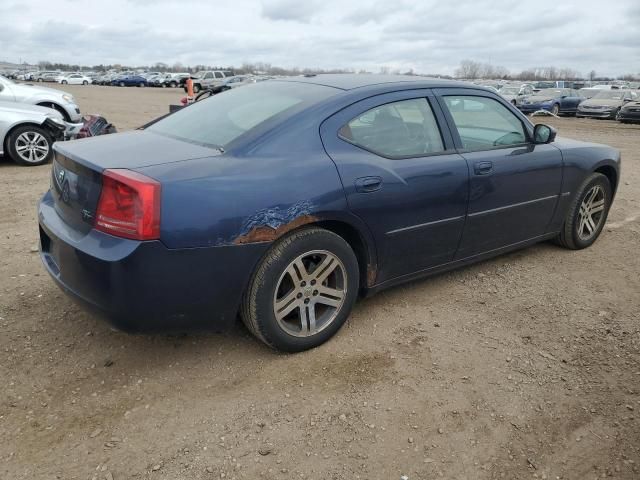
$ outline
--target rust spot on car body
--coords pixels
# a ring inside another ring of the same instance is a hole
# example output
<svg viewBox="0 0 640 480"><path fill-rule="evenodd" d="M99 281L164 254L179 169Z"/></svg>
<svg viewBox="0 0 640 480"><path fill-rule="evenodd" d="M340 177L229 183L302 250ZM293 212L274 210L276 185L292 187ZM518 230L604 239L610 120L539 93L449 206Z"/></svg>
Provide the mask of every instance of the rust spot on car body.
<svg viewBox="0 0 640 480"><path fill-rule="evenodd" d="M375 283L377 276L377 270L376 265L372 264L368 264L367 267L366 277L366 281L367 287L372 287Z"/></svg>
<svg viewBox="0 0 640 480"><path fill-rule="evenodd" d="M245 244L265 242L271 242L276 240L285 234L304 225L317 222L319 218L306 214L298 217L287 223L282 224L276 227L265 225L256 226L252 228L246 233L237 237L234 241L234 244Z"/></svg>

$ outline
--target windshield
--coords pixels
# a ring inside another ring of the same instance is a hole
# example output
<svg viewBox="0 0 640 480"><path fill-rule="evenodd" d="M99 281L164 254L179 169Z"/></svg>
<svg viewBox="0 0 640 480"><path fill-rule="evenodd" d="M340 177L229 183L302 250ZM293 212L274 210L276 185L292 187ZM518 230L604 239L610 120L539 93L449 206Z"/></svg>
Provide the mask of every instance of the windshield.
<svg viewBox="0 0 640 480"><path fill-rule="evenodd" d="M150 126L147 130L190 142L216 148L225 147L243 134L277 116L287 114L291 115L319 101L336 94L338 90L329 87L312 84L289 82L265 82L231 90L196 103L165 118Z"/></svg>
<svg viewBox="0 0 640 480"><path fill-rule="evenodd" d="M518 94L520 92L520 88L516 87L503 87L500 91L501 94L514 95Z"/></svg>
<svg viewBox="0 0 640 480"><path fill-rule="evenodd" d="M569 90L567 89L545 89L543 90L535 93L535 96L540 97L552 98L559 97L563 95L569 95Z"/></svg>
<svg viewBox="0 0 640 480"><path fill-rule="evenodd" d="M594 96L591 98L598 99L609 99L622 100L623 98L624 93L619 90L601 90Z"/></svg>

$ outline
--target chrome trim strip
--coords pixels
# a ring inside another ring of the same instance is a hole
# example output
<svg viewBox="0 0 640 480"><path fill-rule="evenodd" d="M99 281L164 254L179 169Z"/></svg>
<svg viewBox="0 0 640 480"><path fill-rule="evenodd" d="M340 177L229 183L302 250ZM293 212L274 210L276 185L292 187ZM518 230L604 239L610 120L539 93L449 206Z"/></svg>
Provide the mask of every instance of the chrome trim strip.
<svg viewBox="0 0 640 480"><path fill-rule="evenodd" d="M541 198L509 205L496 208L479 212L471 213L467 216L472 217L484 215L504 210L521 206L535 203L557 198L560 195L554 195Z"/></svg>
<svg viewBox="0 0 640 480"><path fill-rule="evenodd" d="M452 217L434 221L416 225L401 228L386 232L386 235L392 235L409 231L426 227L438 224L460 220L464 218L464 216L455 216L457 217Z"/></svg>

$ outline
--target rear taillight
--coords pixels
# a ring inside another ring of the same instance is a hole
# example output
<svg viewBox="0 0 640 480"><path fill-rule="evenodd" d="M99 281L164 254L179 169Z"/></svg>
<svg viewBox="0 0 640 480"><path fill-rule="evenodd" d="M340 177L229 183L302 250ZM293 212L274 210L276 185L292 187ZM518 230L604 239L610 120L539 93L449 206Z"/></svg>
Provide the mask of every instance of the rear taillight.
<svg viewBox="0 0 640 480"><path fill-rule="evenodd" d="M158 239L160 235L160 183L146 176L127 169L108 169L103 172L102 187L96 213L95 229L117 236L139 240L149 240Z"/></svg>

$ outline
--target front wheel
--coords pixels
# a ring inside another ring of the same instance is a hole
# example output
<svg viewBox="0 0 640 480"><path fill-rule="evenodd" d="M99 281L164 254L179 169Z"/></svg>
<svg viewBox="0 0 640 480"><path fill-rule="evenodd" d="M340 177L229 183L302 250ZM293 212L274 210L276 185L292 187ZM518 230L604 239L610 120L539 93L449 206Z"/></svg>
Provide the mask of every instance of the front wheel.
<svg viewBox="0 0 640 480"><path fill-rule="evenodd" d="M63 79L61 83L66 85L67 83L68 85L68 81L64 80Z"/></svg>
<svg viewBox="0 0 640 480"><path fill-rule="evenodd" d="M120 82L119 85L120 87L124 87L125 85L125 83L124 82Z"/></svg>
<svg viewBox="0 0 640 480"><path fill-rule="evenodd" d="M85 80L85 82L84 80L82 84L84 85L88 85L88 81Z"/></svg>
<svg viewBox="0 0 640 480"><path fill-rule="evenodd" d="M558 116L560 112L560 108L558 104L554 104L552 108L551 113L556 116Z"/></svg>
<svg viewBox="0 0 640 480"><path fill-rule="evenodd" d="M584 181L569 208L562 231L556 239L558 243L566 248L577 250L591 246L601 233L607 218L612 198L612 188L607 177L599 173L593 173Z"/></svg>
<svg viewBox="0 0 640 480"><path fill-rule="evenodd" d="M275 349L291 352L298 352L319 346L333 336L347 320L356 299L359 286L359 272L357 259L349 244L340 236L320 228L312 227L299 230L276 242L259 265L243 298L241 316L250 331L260 340Z"/></svg>
<svg viewBox="0 0 640 480"><path fill-rule="evenodd" d="M51 158L53 154L52 148L53 140L51 136L46 130L34 125L27 125L17 128L11 132L7 139L7 144L9 156L13 161L20 165L27 166L34 166L41 165L48 162Z"/></svg>
<svg viewBox="0 0 640 480"><path fill-rule="evenodd" d="M193 87L193 93L196 94L199 92L200 92L201 88L200 85L196 84L194 84Z"/></svg>

